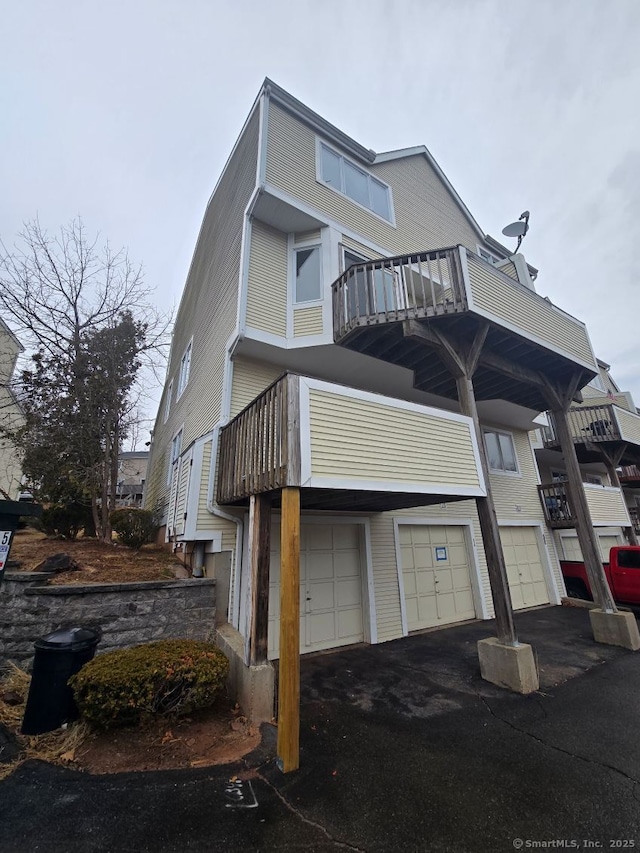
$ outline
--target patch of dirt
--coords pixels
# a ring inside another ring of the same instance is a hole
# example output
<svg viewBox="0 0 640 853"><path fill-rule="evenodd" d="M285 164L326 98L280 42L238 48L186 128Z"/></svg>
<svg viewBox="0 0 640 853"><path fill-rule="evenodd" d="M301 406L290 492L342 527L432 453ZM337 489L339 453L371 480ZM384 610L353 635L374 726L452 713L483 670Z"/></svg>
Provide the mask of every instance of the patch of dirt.
<svg viewBox="0 0 640 853"><path fill-rule="evenodd" d="M223 699L209 709L176 721L158 720L136 728L116 729L90 736L76 752L73 758L73 765L92 774L105 774L134 771L147 771L201 767L234 762L258 746L261 739L259 731L251 727L237 709L230 708L227 700Z"/></svg>
<svg viewBox="0 0 640 853"><path fill-rule="evenodd" d="M182 562L167 550L155 545L145 545L139 552L116 543L101 543L95 540L82 538L72 541L48 537L41 533L28 528L16 532L12 544L10 558L19 562L21 571L34 571L41 562L54 554L67 553L81 566L80 571L63 572L50 577L49 584L115 583L171 579L177 577L187 577L189 573Z"/></svg>

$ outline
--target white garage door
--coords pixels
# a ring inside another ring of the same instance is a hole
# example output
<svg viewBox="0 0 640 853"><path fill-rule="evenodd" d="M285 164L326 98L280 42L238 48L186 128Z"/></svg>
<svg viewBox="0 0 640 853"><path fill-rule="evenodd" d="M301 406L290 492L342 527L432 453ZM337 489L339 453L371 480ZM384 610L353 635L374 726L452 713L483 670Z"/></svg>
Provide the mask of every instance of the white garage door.
<svg viewBox="0 0 640 853"><path fill-rule="evenodd" d="M362 565L360 543L360 526L349 524L315 524L302 522L300 544L300 653L332 648L363 641L362 590ZM279 525L273 525L271 540L270 583L268 650L269 658L274 659L279 657L280 563Z"/></svg>
<svg viewBox="0 0 640 853"><path fill-rule="evenodd" d="M569 535L565 536L561 536L561 552L563 559L568 560L582 561L583 558L577 535ZM622 536L601 533L598 537L603 562L607 562L609 558L609 554L611 547L624 544Z"/></svg>
<svg viewBox="0 0 640 853"><path fill-rule="evenodd" d="M470 567L463 526L405 525L400 524L399 529L403 584L408 627L410 631L458 622L476 617L470 575Z"/></svg>
<svg viewBox="0 0 640 853"><path fill-rule="evenodd" d="M500 534L507 570L509 586L514 610L549 603L549 595L540 553L536 528L532 527L500 527Z"/></svg>

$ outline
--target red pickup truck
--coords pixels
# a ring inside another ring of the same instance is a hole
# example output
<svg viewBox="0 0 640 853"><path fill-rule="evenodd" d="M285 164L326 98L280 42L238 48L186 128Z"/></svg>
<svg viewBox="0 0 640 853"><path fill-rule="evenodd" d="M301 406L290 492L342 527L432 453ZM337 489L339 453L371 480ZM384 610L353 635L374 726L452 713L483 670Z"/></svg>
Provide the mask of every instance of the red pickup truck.
<svg viewBox="0 0 640 853"><path fill-rule="evenodd" d="M640 605L640 546L617 546L611 548L608 563L603 564L605 572L614 600L621 602ZM579 561L571 561L561 560L560 563L568 595L572 597L589 600L593 599L584 563Z"/></svg>

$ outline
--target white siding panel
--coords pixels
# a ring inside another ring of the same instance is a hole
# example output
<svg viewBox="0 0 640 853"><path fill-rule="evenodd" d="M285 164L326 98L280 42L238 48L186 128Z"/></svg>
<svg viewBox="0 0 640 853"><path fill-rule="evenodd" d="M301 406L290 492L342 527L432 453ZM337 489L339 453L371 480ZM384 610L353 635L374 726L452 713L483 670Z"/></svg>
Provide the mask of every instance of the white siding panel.
<svg viewBox="0 0 640 853"><path fill-rule="evenodd" d="M585 483L584 487L591 516L594 525L620 526L630 526L630 522L628 512L622 491L618 488L599 486Z"/></svg>

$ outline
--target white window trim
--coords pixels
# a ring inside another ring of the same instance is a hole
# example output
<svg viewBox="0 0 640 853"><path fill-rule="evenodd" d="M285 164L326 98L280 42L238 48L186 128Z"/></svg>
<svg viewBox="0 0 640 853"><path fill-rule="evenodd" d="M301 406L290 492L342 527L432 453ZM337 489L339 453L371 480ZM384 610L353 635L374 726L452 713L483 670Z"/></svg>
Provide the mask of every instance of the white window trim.
<svg viewBox="0 0 640 853"><path fill-rule="evenodd" d="M186 347L180 360L178 372L177 393L176 400L179 400L188 385L191 371L191 364L193 356L193 337L192 337ZM183 372L183 364L187 355L189 353L189 360L187 372L184 382L182 382Z"/></svg>
<svg viewBox="0 0 640 853"><path fill-rule="evenodd" d="M291 301L293 306L297 309L317 306L323 304L325 300L324 293L324 273L323 244L317 240L292 244L290 253L291 273L292 286L291 293ZM297 301L296 296L296 255L298 251L310 250L317 248L319 251L319 266L320 288L320 297L311 300Z"/></svg>
<svg viewBox="0 0 640 853"><path fill-rule="evenodd" d="M492 257L491 263L495 265L496 264L508 259L498 257L495 253L480 244L476 244L478 257L482 260L487 262L487 259L483 257L480 253L481 251Z"/></svg>
<svg viewBox="0 0 640 853"><path fill-rule="evenodd" d="M173 394L173 378L169 384L167 390L167 395L165 403L163 419L163 425L168 421L171 409L172 400Z"/></svg>
<svg viewBox="0 0 640 853"><path fill-rule="evenodd" d="M365 264L370 262L374 259L367 258L360 253L356 251L341 243L340 245L341 251L340 259L341 261L341 266L340 273L346 272L346 266L345 253L348 253L358 258Z"/></svg>
<svg viewBox="0 0 640 853"><path fill-rule="evenodd" d="M522 476L516 445L513 434L511 431L495 427L487 426L482 426L483 442L486 433L490 432L507 436L511 440L517 469L516 471L508 471L501 469L495 469L490 466L487 449L485 440L485 451L487 454L487 463L489 470L492 475L521 478Z"/></svg>
<svg viewBox="0 0 640 853"><path fill-rule="evenodd" d="M371 215L377 218L389 226L396 228L395 210L392 187L383 180L377 175L371 172L355 161L318 136L316 136L316 181L320 184L346 199ZM332 152L337 156L341 158L382 185L387 189L390 209L390 218L388 219L362 204L331 184L327 183L323 178L322 173L321 150L322 145Z"/></svg>
<svg viewBox="0 0 640 853"><path fill-rule="evenodd" d="M172 459L172 452L173 444L178 435L183 434L184 424L182 424L173 434L169 443L169 451L167 477L167 486L171 485L174 464L179 460L182 453L182 438L181 441L180 451L176 459Z"/></svg>

